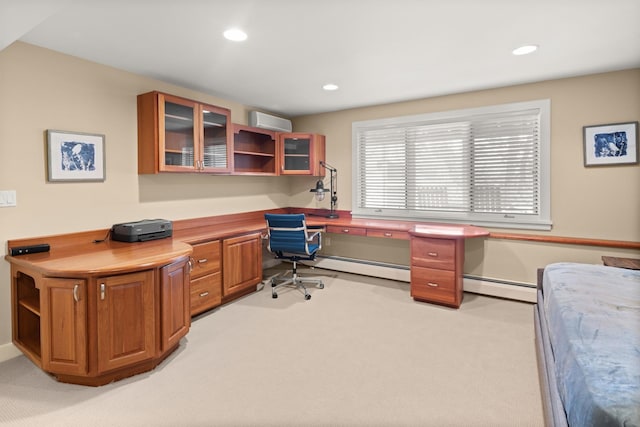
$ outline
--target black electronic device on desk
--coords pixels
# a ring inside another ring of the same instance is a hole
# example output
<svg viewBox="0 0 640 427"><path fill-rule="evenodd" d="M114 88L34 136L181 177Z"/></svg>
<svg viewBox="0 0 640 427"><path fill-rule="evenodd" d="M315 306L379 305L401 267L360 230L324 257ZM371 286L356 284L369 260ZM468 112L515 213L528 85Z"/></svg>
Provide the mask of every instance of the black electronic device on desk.
<svg viewBox="0 0 640 427"><path fill-rule="evenodd" d="M130 222L113 225L111 229L111 239L115 241L130 242L140 242L165 238L172 236L172 222L164 219L147 219L139 221Z"/></svg>

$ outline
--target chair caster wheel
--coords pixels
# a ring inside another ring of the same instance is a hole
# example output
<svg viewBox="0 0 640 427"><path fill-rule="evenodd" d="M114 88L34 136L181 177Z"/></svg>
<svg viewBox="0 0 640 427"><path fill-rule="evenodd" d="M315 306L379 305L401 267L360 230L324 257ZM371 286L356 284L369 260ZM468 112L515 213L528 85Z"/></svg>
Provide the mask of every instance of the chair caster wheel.
<svg viewBox="0 0 640 427"><path fill-rule="evenodd" d="M274 293L273 295L272 293L272 298L274 299L278 298L278 295Z"/></svg>
<svg viewBox="0 0 640 427"><path fill-rule="evenodd" d="M309 300L311 299L311 295L307 294L305 296L305 300Z"/></svg>
<svg viewBox="0 0 640 427"><path fill-rule="evenodd" d="M322 283L321 282L318 286L319 289L324 289L324 284Z"/></svg>

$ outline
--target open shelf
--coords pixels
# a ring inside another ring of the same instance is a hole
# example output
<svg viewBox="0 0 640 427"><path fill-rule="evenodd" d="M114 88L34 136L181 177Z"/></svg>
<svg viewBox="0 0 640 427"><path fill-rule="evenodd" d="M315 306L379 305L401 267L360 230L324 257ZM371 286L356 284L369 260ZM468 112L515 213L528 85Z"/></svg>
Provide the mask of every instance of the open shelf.
<svg viewBox="0 0 640 427"><path fill-rule="evenodd" d="M267 130L240 125L234 125L234 173L238 174L269 175L277 175L277 151L276 146L275 133Z"/></svg>
<svg viewBox="0 0 640 427"><path fill-rule="evenodd" d="M34 356L39 359L41 355L40 308L40 294L32 277L21 272L19 272L14 280L16 293L17 303L15 316L16 316L15 338L17 342Z"/></svg>

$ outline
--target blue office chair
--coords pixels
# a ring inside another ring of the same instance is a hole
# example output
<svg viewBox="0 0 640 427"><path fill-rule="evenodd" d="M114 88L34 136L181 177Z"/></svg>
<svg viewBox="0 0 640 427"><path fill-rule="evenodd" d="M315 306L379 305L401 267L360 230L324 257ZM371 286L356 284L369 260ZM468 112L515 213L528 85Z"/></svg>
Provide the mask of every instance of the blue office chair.
<svg viewBox="0 0 640 427"><path fill-rule="evenodd" d="M290 278L284 277L276 277L271 279L272 293L272 298L277 298L276 287L291 285L304 290L304 299L308 301L311 297L304 284L314 284L321 289L325 287L321 280L309 279L303 279L297 276L297 262L301 260L314 260L317 252L321 247L321 232L317 231L310 234L307 227L304 214L265 214L268 234L268 250L280 259L290 260L293 264Z"/></svg>

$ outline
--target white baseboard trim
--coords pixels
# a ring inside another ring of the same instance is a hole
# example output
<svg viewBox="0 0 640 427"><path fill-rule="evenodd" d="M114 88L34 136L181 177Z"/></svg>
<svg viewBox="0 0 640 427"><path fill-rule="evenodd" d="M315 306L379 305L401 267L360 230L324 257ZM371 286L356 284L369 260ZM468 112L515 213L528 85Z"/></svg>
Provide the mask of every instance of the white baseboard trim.
<svg viewBox="0 0 640 427"><path fill-rule="evenodd" d="M534 303L536 302L536 288L534 287L510 284L465 277L463 280L464 291L485 295L493 296L515 300Z"/></svg>
<svg viewBox="0 0 640 427"><path fill-rule="evenodd" d="M318 257L315 262L307 264L320 268L345 272L350 273L401 281L410 282L410 272L408 266L401 266L390 264L386 264L339 257Z"/></svg>
<svg viewBox="0 0 640 427"><path fill-rule="evenodd" d="M0 362L2 362L13 358L18 356L22 354L22 353L18 348L13 345L13 343L6 343L8 344L0 345Z"/></svg>
<svg viewBox="0 0 640 427"><path fill-rule="evenodd" d="M381 263L340 257L318 257L315 262L308 264L320 268L382 278L399 281L410 282L410 271L408 266ZM536 302L536 288L525 284L518 284L495 280L484 280L481 278L470 278L464 277L463 284L464 291L485 295L492 296L528 302Z"/></svg>

